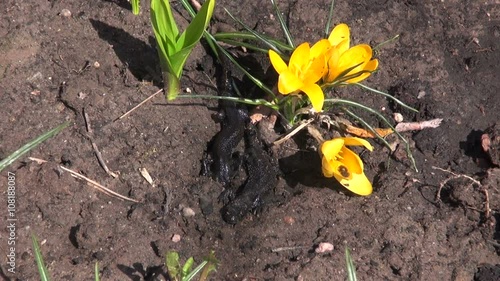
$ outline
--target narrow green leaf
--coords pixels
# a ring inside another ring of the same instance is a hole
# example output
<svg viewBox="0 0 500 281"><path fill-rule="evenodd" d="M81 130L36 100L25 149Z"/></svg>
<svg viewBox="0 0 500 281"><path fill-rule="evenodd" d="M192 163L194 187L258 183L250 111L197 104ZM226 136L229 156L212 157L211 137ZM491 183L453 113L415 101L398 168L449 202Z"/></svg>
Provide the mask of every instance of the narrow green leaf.
<svg viewBox="0 0 500 281"><path fill-rule="evenodd" d="M351 281L357 281L356 272L355 266L353 262L350 253L350 251L347 246L345 249L345 255L347 268L348 280Z"/></svg>
<svg viewBox="0 0 500 281"><path fill-rule="evenodd" d="M287 40L289 46L293 49L295 48L295 43L294 45L293 39L290 32L288 27L285 21L282 16L281 12L280 12L275 0L271 0L273 6L277 15L281 27L284 33Z"/></svg>
<svg viewBox="0 0 500 281"><path fill-rule="evenodd" d="M71 123L68 121L39 136L29 142L11 154L0 162L0 171L1 171L23 155L43 142L49 138L53 137L69 125Z"/></svg>
<svg viewBox="0 0 500 281"><path fill-rule="evenodd" d="M50 281L50 277L47 269L44 263L43 258L38 241L35 235L33 233L32 236L32 241L35 257L35 258L41 281Z"/></svg>
<svg viewBox="0 0 500 281"><path fill-rule="evenodd" d="M332 0L331 3L329 11L328 19L326 24L325 27L325 38L328 38L331 32L330 27L331 29L331 24L333 17L334 4L335 2L336 1Z"/></svg>
<svg viewBox="0 0 500 281"><path fill-rule="evenodd" d="M225 8L226 13L235 21L237 22L250 33L260 40L271 49L278 53L278 54L283 55L283 52L279 49L278 49L276 45L272 44L274 43L268 40L260 34L252 29L246 25L241 21L235 17L226 9Z"/></svg>

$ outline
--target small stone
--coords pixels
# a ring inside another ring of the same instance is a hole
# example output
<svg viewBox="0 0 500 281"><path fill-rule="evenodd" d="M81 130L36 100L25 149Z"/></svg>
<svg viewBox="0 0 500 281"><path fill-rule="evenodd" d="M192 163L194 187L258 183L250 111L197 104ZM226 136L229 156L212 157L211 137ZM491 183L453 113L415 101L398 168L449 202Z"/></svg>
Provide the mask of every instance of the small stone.
<svg viewBox="0 0 500 281"><path fill-rule="evenodd" d="M172 241L172 242L176 243L180 242L181 238L181 236L177 234L174 234L171 239Z"/></svg>
<svg viewBox="0 0 500 281"><path fill-rule="evenodd" d="M293 217L289 216L285 216L283 219L285 223L289 225L293 225L295 223L295 219Z"/></svg>
<svg viewBox="0 0 500 281"><path fill-rule="evenodd" d="M396 122L399 123L403 121L404 119L403 115L400 113L394 113L393 117Z"/></svg>
<svg viewBox="0 0 500 281"><path fill-rule="evenodd" d="M100 63L97 61L95 61L93 65L95 69L96 67L96 69L99 68L100 68Z"/></svg>
<svg viewBox="0 0 500 281"><path fill-rule="evenodd" d="M188 207L184 207L182 210L182 215L185 217L192 217L196 214L195 213L193 209Z"/></svg>
<svg viewBox="0 0 500 281"><path fill-rule="evenodd" d="M67 9L62 9L60 13L60 15L67 18L71 17L71 11Z"/></svg>
<svg viewBox="0 0 500 281"><path fill-rule="evenodd" d="M321 253L333 251L334 247L333 244L327 242L323 242L318 245L318 246L315 250L316 253Z"/></svg>
<svg viewBox="0 0 500 281"><path fill-rule="evenodd" d="M426 94L426 92L422 90L421 92L420 90L417 96L417 99L419 99L423 98Z"/></svg>

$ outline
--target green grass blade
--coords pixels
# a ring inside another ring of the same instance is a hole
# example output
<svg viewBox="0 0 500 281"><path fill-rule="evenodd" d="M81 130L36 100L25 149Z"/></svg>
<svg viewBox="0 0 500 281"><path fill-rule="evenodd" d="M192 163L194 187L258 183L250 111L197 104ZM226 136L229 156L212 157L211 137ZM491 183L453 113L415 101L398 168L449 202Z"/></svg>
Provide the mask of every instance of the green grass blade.
<svg viewBox="0 0 500 281"><path fill-rule="evenodd" d="M367 86L360 83L353 83L356 85L362 88L373 92L381 95L392 100L403 107L417 113L419 112L418 110L414 108L407 105L398 99L386 93L372 88Z"/></svg>
<svg viewBox="0 0 500 281"><path fill-rule="evenodd" d="M348 279L350 281L357 281L356 272L355 266L351 257L349 248L347 247L346 246L345 251L346 265L347 269Z"/></svg>
<svg viewBox="0 0 500 281"><path fill-rule="evenodd" d="M373 48L374 51L378 52L378 51L381 47L398 39L400 35L398 34L393 37L387 40L380 43Z"/></svg>
<svg viewBox="0 0 500 281"><path fill-rule="evenodd" d="M50 277L47 269L44 263L42 254L36 237L32 233L32 240L35 257L36 262L39 273L40 279L42 281L50 281Z"/></svg>
<svg viewBox="0 0 500 281"><path fill-rule="evenodd" d="M287 40L289 46L293 49L295 49L295 47L294 42L289 29L285 21L282 16L281 12L280 12L275 0L271 0L271 2L274 8L276 13L282 29L284 33Z"/></svg>
<svg viewBox="0 0 500 281"><path fill-rule="evenodd" d="M213 34L213 37L217 40L233 39L233 40L237 39L242 40L259 40L255 35L249 32L243 31L238 31L234 32L219 32L215 34ZM284 43L271 37L264 35L259 35L262 37L271 42L275 45L281 49L289 51L293 51L291 50L295 49Z"/></svg>
<svg viewBox="0 0 500 281"><path fill-rule="evenodd" d="M260 40L271 49L278 53L278 54L283 55L283 52L279 49L278 49L276 45L272 44L274 43L268 40L260 34L256 32L252 29L246 25L241 21L233 16L227 9L225 9L226 13L235 21L237 22L244 28L253 35Z"/></svg>
<svg viewBox="0 0 500 281"><path fill-rule="evenodd" d="M333 0L331 2L331 3L329 11L328 19L326 24L325 27L325 38L328 38L331 32L331 24L333 17L334 5L335 1Z"/></svg>
<svg viewBox="0 0 500 281"><path fill-rule="evenodd" d="M71 123L68 121L39 136L29 142L1 161L0 162L0 171L1 171L11 164L16 160L29 151L37 146L41 143L57 134L69 125Z"/></svg>

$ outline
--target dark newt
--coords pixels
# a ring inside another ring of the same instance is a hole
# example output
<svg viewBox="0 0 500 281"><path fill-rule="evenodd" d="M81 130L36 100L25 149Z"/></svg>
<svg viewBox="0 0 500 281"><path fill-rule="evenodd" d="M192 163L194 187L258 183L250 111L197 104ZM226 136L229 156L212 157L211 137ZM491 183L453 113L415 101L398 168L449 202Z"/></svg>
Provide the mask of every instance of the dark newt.
<svg viewBox="0 0 500 281"><path fill-rule="evenodd" d="M252 124L248 128L245 132L245 164L247 172L247 178L245 183L237 190L228 189L223 192L222 197L231 198L233 199L221 209L221 214L223 218L227 223L234 224L238 223L247 214L251 211L260 207L264 202L263 197L269 194L273 190L277 183L277 178L278 170L276 161L263 149L263 145L258 136L257 130Z"/></svg>
<svg viewBox="0 0 500 281"><path fill-rule="evenodd" d="M249 121L248 112L245 106L232 101L224 100L220 100L219 104L220 110L218 116L221 123L221 129L214 139L212 146L213 167L214 177L226 187L230 185L232 168L233 152L241 141L243 137L246 124ZM220 96L230 96L234 97L235 93L232 78L230 72L223 70L222 76Z"/></svg>

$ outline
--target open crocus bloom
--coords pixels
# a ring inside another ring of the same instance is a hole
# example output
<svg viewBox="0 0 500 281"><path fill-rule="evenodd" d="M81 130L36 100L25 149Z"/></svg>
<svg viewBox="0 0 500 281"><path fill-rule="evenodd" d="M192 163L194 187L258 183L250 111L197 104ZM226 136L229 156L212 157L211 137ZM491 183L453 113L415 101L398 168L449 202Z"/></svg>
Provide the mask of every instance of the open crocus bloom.
<svg viewBox="0 0 500 281"><path fill-rule="evenodd" d="M378 59L372 59L372 50L370 46L365 44L361 44L350 48L350 34L349 27L345 24L338 24L332 31L328 39L331 45L326 54L328 69L323 78L324 83L331 83L336 81L340 81L348 83L356 83L365 79L370 76L371 72L377 69L378 65ZM350 79L346 77L352 77Z"/></svg>
<svg viewBox="0 0 500 281"><path fill-rule="evenodd" d="M364 173L363 168L364 168L363 163L358 155L348 148L346 146L363 146L372 152L373 148L369 142L363 139L355 137L346 137L344 138L335 138L325 142L321 145L322 161L322 170L325 177L334 177L345 187L354 193L364 196L368 195L372 193L372 185Z"/></svg>
<svg viewBox="0 0 500 281"><path fill-rule="evenodd" d="M291 55L288 66L276 52L269 50L269 55L271 63L279 75L278 90L281 94L286 95L292 93L304 92L310 100L313 107L316 112L321 112L324 100L324 95L320 86L316 84L326 73L326 61L324 56L330 45L328 40L324 39L319 41L311 47L306 42L298 46Z"/></svg>

